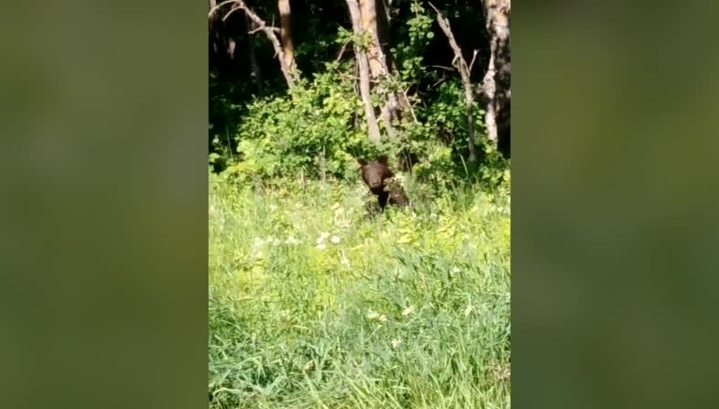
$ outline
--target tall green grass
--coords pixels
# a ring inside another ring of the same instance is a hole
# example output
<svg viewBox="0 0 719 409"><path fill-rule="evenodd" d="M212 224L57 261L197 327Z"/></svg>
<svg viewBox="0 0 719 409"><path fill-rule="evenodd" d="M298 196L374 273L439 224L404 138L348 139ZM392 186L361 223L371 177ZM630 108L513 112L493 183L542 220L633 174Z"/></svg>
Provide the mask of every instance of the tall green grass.
<svg viewBox="0 0 719 409"><path fill-rule="evenodd" d="M211 408L434 408L510 408L510 217L507 197L493 200L484 195L457 192L415 205L411 211L394 210L373 219L367 218L363 202L364 186L316 184L300 188L274 188L260 193L254 188L238 188L212 176L210 184L209 303L210 338L209 343Z"/></svg>

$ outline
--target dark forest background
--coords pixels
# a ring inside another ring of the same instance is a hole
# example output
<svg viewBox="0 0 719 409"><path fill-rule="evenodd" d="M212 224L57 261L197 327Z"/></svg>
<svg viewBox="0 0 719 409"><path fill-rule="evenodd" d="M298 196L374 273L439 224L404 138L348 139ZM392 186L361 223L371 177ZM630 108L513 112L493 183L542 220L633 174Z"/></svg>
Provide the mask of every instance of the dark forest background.
<svg viewBox="0 0 719 409"><path fill-rule="evenodd" d="M510 154L510 118L509 1L422 1L418 0L340 1L281 0L277 2L241 1L217 2L209 1L209 79L210 107L209 142L211 170L236 180L264 180L300 175L307 179L357 178L356 158L389 154L393 167L411 174L414 179L438 185L468 181L490 189L508 180Z"/></svg>

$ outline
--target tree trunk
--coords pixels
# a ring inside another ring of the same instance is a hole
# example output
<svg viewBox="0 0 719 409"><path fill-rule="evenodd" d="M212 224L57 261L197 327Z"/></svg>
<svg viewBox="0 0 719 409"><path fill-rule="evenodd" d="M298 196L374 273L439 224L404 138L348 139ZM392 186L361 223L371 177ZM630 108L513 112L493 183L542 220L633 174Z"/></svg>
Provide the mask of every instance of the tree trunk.
<svg viewBox="0 0 719 409"><path fill-rule="evenodd" d="M289 0L278 0L278 7L280 15L281 27L280 35L282 47L284 54L285 65L287 66L291 74L294 75L296 67L294 56L294 50L291 26L291 12Z"/></svg>
<svg viewBox="0 0 719 409"><path fill-rule="evenodd" d="M358 36L367 34L369 42L364 49L359 50L365 57L358 57L358 63L361 73L363 64L362 59L366 59L369 77L368 81L370 90L381 96L383 103L380 111L380 115L388 135L392 140L397 134L393 122L400 119L403 110L411 111L411 107L404 93L386 89L393 71L389 69L392 60L386 53L390 47L389 36L390 28L391 2L387 0L347 0L353 22L354 33ZM360 75L360 88L362 89L363 76ZM357 12L357 16L352 15Z"/></svg>
<svg viewBox="0 0 719 409"><path fill-rule="evenodd" d="M389 78L390 72L388 65L388 60L383 49L380 39L380 31L386 35L389 31L389 22L386 18L386 10L384 5L380 6L383 13L380 17L381 24L378 24L378 17L376 5L376 0L359 0L359 6L361 22L361 27L369 36L370 43L367 48L366 53L369 61L370 79L371 88L376 89L386 102L381 110L381 117L390 138L394 138L396 133L392 124L393 120L399 119L399 109L398 96L393 92L381 88L377 89L377 85ZM380 30L380 26L385 29Z"/></svg>
<svg viewBox="0 0 719 409"><path fill-rule="evenodd" d="M490 141L505 157L509 157L511 152L511 71L510 34L509 18L511 10L511 0L482 0L486 21L486 27L490 37L490 61L480 92L485 110L485 123Z"/></svg>
<svg viewBox="0 0 719 409"><path fill-rule="evenodd" d="M389 33L389 21L387 18L387 10L385 4L379 5L382 12L381 16L377 14L376 1L384 1L382 0L359 0L362 20L362 28L369 34L370 42L367 52L367 56L369 61L371 84L373 90L384 81L388 80L390 76L389 62L385 50L389 49L386 37L384 42L380 40L380 34L384 34L385 38ZM399 119L399 109L398 95L384 87L380 87L377 91L386 101L380 113L389 137L394 138L396 134L392 122Z"/></svg>
<svg viewBox="0 0 719 409"><path fill-rule="evenodd" d="M371 41L366 51L368 56L371 79L375 83L386 71L385 69L386 65L384 61L383 56L378 37L377 20L375 0L359 0L359 4L361 20L361 28L370 35Z"/></svg>
<svg viewBox="0 0 719 409"><path fill-rule="evenodd" d="M359 71L360 92L364 107L366 119L368 127L369 139L375 143L380 143L380 134L375 113L371 100L370 73L369 63L367 55L361 48L360 45L355 43L354 48L357 63ZM363 32L363 24L359 5L357 0L346 0L351 18L354 34L360 36Z"/></svg>

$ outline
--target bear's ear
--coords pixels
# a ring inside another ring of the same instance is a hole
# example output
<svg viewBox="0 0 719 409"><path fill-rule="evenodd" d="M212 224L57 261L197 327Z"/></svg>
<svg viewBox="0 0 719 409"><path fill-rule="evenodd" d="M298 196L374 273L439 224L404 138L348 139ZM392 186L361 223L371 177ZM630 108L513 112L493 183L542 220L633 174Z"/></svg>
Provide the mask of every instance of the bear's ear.
<svg viewBox="0 0 719 409"><path fill-rule="evenodd" d="M365 159L359 158L358 157L357 161L360 166L364 166L368 163L367 162Z"/></svg>
<svg viewBox="0 0 719 409"><path fill-rule="evenodd" d="M386 165L388 164L388 156L383 154L378 157L378 162L383 164Z"/></svg>

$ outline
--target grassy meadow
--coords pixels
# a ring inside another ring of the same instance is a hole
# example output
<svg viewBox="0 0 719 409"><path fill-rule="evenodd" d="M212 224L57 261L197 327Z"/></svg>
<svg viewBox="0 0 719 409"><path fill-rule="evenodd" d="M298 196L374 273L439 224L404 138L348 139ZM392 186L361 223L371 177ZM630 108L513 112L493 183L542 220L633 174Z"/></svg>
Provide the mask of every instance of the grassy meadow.
<svg viewBox="0 0 719 409"><path fill-rule="evenodd" d="M258 192L254 187L239 187L211 174L209 198L209 373L210 408L316 408L379 409L510 408L510 225L509 198L457 191L427 200L416 200L411 210L391 209L384 215L369 219L364 204L366 189L360 184L313 183L301 188L288 184Z"/></svg>

